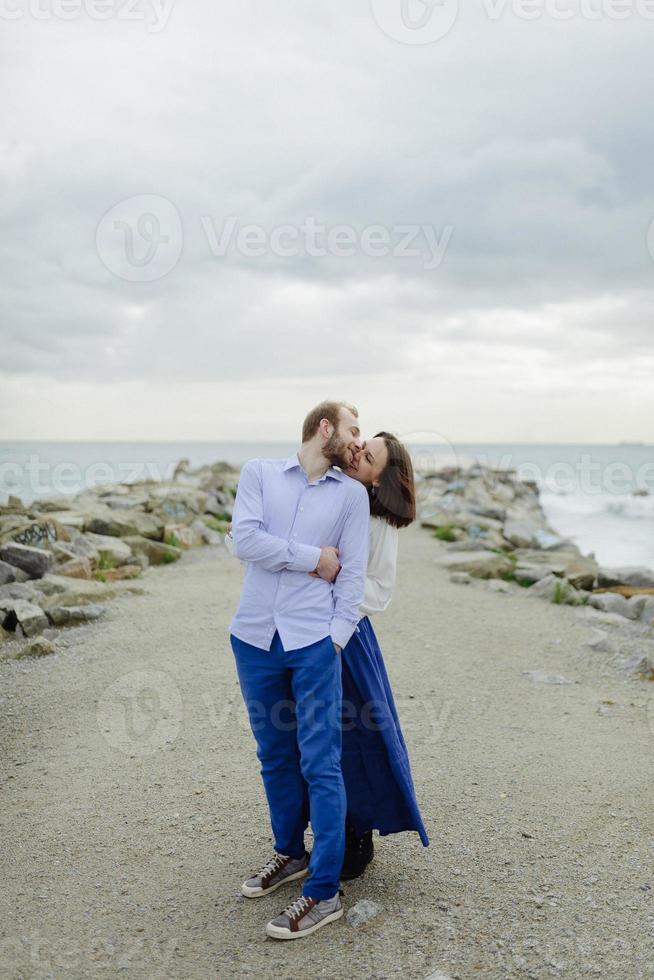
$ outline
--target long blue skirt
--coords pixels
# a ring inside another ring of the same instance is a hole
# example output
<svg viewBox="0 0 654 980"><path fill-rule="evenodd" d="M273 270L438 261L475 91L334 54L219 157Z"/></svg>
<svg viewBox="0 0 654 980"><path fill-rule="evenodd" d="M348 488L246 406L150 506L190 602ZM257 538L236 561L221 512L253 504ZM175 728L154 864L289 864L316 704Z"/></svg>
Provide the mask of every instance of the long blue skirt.
<svg viewBox="0 0 654 980"><path fill-rule="evenodd" d="M417 831L424 846L430 845L421 817L413 783L408 755L383 658L375 633L368 617L363 617L348 644L342 651L343 706L342 711L342 770L346 789L348 818L358 836L375 828L382 835L406 831Z"/></svg>

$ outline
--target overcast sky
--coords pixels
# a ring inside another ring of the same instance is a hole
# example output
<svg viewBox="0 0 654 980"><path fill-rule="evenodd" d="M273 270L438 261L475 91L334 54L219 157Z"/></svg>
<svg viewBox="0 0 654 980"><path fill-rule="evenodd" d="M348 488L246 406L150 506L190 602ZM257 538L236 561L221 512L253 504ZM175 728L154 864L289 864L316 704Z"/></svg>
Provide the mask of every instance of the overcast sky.
<svg viewBox="0 0 654 980"><path fill-rule="evenodd" d="M434 431L454 441L654 441L654 259L654 229L654 129L652 125L654 2L622 0L532 0L522 11L516 0L467 0L458 14L453 0L431 10L419 0L360 0L354 3L161 1L134 7L120 0L1 0L0 141L0 438L65 439L293 439L306 409L325 396L347 398L360 408L363 430Z"/></svg>

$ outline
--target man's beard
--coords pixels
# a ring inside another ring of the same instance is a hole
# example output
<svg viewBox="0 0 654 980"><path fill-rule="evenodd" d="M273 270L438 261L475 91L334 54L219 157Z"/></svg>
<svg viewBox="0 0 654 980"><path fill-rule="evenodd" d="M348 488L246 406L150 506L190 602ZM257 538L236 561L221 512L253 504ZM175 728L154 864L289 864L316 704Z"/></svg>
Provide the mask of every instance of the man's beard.
<svg viewBox="0 0 654 980"><path fill-rule="evenodd" d="M322 448L322 454L328 460L331 465L335 465L345 469L351 465L351 456L348 450L348 445L335 431Z"/></svg>

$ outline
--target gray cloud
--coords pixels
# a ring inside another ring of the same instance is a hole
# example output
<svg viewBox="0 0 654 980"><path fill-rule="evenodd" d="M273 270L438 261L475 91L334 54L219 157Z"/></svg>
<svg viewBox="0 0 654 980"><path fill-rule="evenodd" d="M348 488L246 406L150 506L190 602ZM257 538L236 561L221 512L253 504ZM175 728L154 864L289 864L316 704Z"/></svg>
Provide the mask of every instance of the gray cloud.
<svg viewBox="0 0 654 980"><path fill-rule="evenodd" d="M654 265L646 244L654 209L652 180L651 61L654 21L522 21L508 13L495 23L469 5L446 38L424 47L399 44L380 31L366 7L315 9L297 2L228 9L199 0L191 9L179 2L159 34L136 22L23 18L3 24L3 142L0 148L0 371L7 377L44 377L60 383L239 381L280 375L287 379L375 376L387 372L473 380L486 369L517 389L538 379L553 391L563 385L625 385L653 355ZM383 226L395 243L404 225L428 225L437 239L448 226L453 230L441 265L425 270L430 244L420 235L418 256L339 256L212 254L206 222L219 234L230 215L239 226L258 225L268 234L285 224L300 230L310 216L328 229L346 223L358 237L369 226ZM111 274L96 251L96 232L103 215L122 199L158 194L176 206L184 229L181 255L170 273L152 282L128 282Z"/></svg>

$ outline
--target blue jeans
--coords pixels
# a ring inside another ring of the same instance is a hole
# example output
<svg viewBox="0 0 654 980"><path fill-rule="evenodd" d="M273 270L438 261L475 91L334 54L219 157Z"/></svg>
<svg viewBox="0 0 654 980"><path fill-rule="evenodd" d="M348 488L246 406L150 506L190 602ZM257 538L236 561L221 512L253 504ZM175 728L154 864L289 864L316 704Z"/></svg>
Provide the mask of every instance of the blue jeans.
<svg viewBox="0 0 654 980"><path fill-rule="evenodd" d="M279 634L275 632L270 650L262 650L230 635L241 689L247 707L268 802L276 852L298 858L305 853L304 835L309 819L315 839L303 894L318 900L332 897L338 890L345 845L344 834L346 803L341 767L341 704L342 692L341 661L330 635L308 646L290 651L284 651Z"/></svg>

